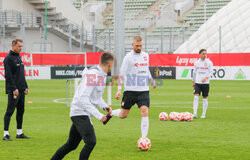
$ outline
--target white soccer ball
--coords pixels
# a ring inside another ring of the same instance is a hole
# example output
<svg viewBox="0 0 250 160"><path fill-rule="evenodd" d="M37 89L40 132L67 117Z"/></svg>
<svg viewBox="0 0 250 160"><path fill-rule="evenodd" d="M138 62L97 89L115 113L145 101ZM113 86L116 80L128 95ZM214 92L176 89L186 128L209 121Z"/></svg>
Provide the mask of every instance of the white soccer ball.
<svg viewBox="0 0 250 160"><path fill-rule="evenodd" d="M180 113L176 112L171 112L169 115L170 120L175 121L192 121L193 119L193 115L189 112L184 112Z"/></svg>
<svg viewBox="0 0 250 160"><path fill-rule="evenodd" d="M178 121L178 112L171 112L169 115L170 120L174 121Z"/></svg>
<svg viewBox="0 0 250 160"><path fill-rule="evenodd" d="M168 114L165 112L161 112L159 115L159 119L162 121L166 121L168 118Z"/></svg>
<svg viewBox="0 0 250 160"><path fill-rule="evenodd" d="M189 112L184 112L182 113L183 115L183 121L192 121L193 119L193 115Z"/></svg>
<svg viewBox="0 0 250 160"><path fill-rule="evenodd" d="M188 112L187 116L186 120L187 118L187 121L192 121L193 119L193 115L192 114Z"/></svg>
<svg viewBox="0 0 250 160"><path fill-rule="evenodd" d="M183 120L186 121L188 120L189 116L189 112L183 112Z"/></svg>
<svg viewBox="0 0 250 160"><path fill-rule="evenodd" d="M177 121L183 121L185 116L184 113L178 113L177 117Z"/></svg>
<svg viewBox="0 0 250 160"><path fill-rule="evenodd" d="M137 141L137 145L140 150L145 151L146 151L151 148L151 142L148 138L144 137L142 137Z"/></svg>

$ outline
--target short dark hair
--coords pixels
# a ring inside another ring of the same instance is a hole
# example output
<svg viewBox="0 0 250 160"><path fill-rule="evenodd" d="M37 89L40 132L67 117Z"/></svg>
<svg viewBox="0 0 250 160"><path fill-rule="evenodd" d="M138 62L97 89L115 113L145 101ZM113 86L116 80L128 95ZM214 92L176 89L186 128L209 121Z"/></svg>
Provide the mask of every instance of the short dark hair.
<svg viewBox="0 0 250 160"><path fill-rule="evenodd" d="M142 40L142 37L140 36L135 36L134 39L134 41L139 42L143 41Z"/></svg>
<svg viewBox="0 0 250 160"><path fill-rule="evenodd" d="M199 52L200 55L203 51L208 51L206 49L201 49Z"/></svg>
<svg viewBox="0 0 250 160"><path fill-rule="evenodd" d="M15 39L12 41L12 45L15 45L19 42L23 43L23 40L19 39Z"/></svg>
<svg viewBox="0 0 250 160"><path fill-rule="evenodd" d="M114 61L115 57L111 52L103 52L100 59L100 64L105 65L107 65L109 61Z"/></svg>

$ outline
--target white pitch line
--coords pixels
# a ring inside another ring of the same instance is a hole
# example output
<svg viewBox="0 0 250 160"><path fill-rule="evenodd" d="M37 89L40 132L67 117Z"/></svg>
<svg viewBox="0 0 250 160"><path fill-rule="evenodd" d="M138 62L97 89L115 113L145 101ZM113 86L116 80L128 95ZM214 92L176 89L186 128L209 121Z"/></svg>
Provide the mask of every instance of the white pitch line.
<svg viewBox="0 0 250 160"><path fill-rule="evenodd" d="M235 108L229 107L208 107L209 110L209 108L212 109L227 109L238 110L236 109L245 110L250 110L250 107L233 107ZM174 107L170 106L172 107L168 106L150 106L153 108L187 108L192 109L192 105L191 107L186 106L182 107Z"/></svg>
<svg viewBox="0 0 250 160"><path fill-rule="evenodd" d="M164 105L177 104L193 104L193 102L170 102L172 103L168 102L156 103L158 102L154 103L150 103L150 105ZM211 103L222 103L222 101L211 101L213 102L208 102ZM122 105L119 103L113 103L115 104L111 104L114 105Z"/></svg>
<svg viewBox="0 0 250 160"><path fill-rule="evenodd" d="M45 109L50 107L25 107L25 109Z"/></svg>
<svg viewBox="0 0 250 160"><path fill-rule="evenodd" d="M29 109L27 110L32 109L46 109L50 107L25 107L25 110ZM0 110L5 110L7 109L1 108Z"/></svg>
<svg viewBox="0 0 250 160"><path fill-rule="evenodd" d="M53 100L54 103L59 103L66 104L68 102L59 102L62 100L66 100L66 98L61 98ZM73 98L68 98L71 99Z"/></svg>
<svg viewBox="0 0 250 160"><path fill-rule="evenodd" d="M193 104L193 102L191 101L189 102L164 102L158 103L156 102L152 103L149 104L153 105L164 105L169 104L167 105L174 104ZM61 98L53 100L54 103L60 103L64 104L68 102L62 101L67 99L66 98ZM211 101L213 102L208 102L211 103L223 103L223 101ZM122 104L118 103L114 103L111 105L115 105L118 106ZM71 99L73 98L68 98Z"/></svg>
<svg viewBox="0 0 250 160"><path fill-rule="evenodd" d="M193 104L193 102L173 102L171 103L167 102L163 102L161 103L151 103L151 107L154 108L187 108L192 109L192 106L182 106L180 107L174 106L175 107L171 106L153 106L156 105L164 105L179 104ZM233 107L235 108L231 107L208 107L209 110L209 108L214 109L229 109L236 110L234 109L250 110L250 107ZM59 101L67 99L65 98L59 98L61 99L56 99L52 101L55 103L60 103L64 104L67 102L61 102ZM213 101L208 103L212 104L215 104L224 103L224 101ZM118 103L116 103L111 105L115 106L119 106L122 104Z"/></svg>
<svg viewBox="0 0 250 160"><path fill-rule="evenodd" d="M191 104L194 102L173 102L171 103L167 102L163 102L161 103L150 103L150 104L155 105L159 105L174 104ZM64 104L68 102L63 102L61 101L66 100L66 98L59 98L61 99L56 99L52 101L55 103L63 103ZM218 101L212 101L214 102L209 102L212 103L222 103ZM113 103L115 104L111 104L114 105L122 105L119 103ZM73 98L68 98L71 99Z"/></svg>

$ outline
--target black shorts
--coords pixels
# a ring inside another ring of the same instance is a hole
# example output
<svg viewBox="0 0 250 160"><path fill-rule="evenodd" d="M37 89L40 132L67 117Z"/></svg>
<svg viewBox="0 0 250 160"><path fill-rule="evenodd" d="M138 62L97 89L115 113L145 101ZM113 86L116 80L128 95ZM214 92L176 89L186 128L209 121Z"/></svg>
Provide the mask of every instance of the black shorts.
<svg viewBox="0 0 250 160"><path fill-rule="evenodd" d="M199 94L199 96L202 91L202 96L205 97L207 97L209 94L209 84L199 84L195 83L195 88L194 86L195 91L194 94Z"/></svg>
<svg viewBox="0 0 250 160"><path fill-rule="evenodd" d="M121 103L121 107L124 109L130 109L134 104L135 106L135 102L138 106L138 107L145 106L149 107L150 106L150 102L149 91L125 91L123 94L122 102Z"/></svg>

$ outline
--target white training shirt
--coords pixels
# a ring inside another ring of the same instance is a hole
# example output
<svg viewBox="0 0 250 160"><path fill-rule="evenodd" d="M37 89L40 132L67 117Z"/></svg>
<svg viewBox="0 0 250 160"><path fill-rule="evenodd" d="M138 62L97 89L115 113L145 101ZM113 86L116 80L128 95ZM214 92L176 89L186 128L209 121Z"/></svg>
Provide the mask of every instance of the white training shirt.
<svg viewBox="0 0 250 160"><path fill-rule="evenodd" d="M80 84L75 92L71 106L70 115L70 117L75 116L86 115L90 117L94 116L96 119L101 120L103 116L103 114L98 111L98 107L104 110L106 110L107 105L103 99L102 96L104 92L106 83L106 78L107 74L104 72L100 66L96 66L89 69L90 70L87 69L83 71L83 76Z"/></svg>
<svg viewBox="0 0 250 160"><path fill-rule="evenodd" d="M195 83L202 84L209 84L211 76L212 76L213 70L213 63L208 59L203 60L199 59L199 60L195 62L194 67L193 76L193 80ZM206 77L208 77L207 81L203 83L202 80Z"/></svg>
<svg viewBox="0 0 250 160"><path fill-rule="evenodd" d="M118 90L121 90L122 88L122 84L124 81L124 91L149 91L149 79L152 80L152 76L149 70L149 55L146 53L145 52L137 53L133 50L130 52L124 57L120 71L119 79Z"/></svg>

